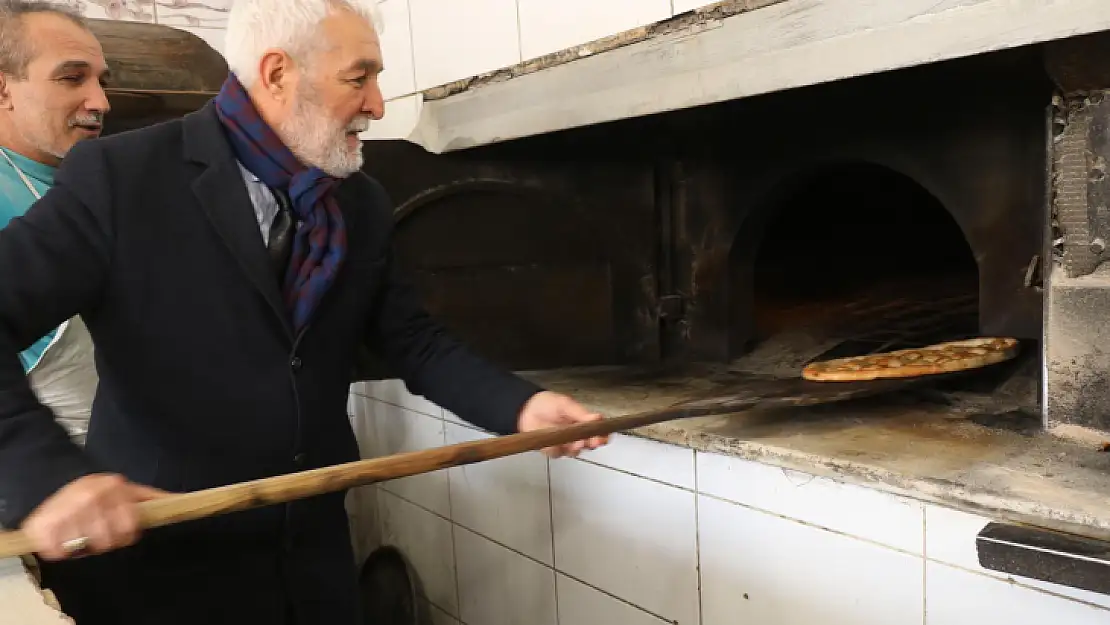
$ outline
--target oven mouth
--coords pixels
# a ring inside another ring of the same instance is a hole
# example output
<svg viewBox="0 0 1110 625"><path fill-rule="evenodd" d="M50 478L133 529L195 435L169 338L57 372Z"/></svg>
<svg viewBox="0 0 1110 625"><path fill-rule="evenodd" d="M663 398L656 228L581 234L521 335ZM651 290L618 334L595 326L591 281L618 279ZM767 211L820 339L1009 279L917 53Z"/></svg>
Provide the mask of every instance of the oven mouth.
<svg viewBox="0 0 1110 625"><path fill-rule="evenodd" d="M730 259L733 287L748 294L738 299L750 305L733 309L733 324L743 336L734 344L730 371L772 379L799 378L802 367L812 361L885 352L980 336L979 269L975 253L953 213L916 179L887 167L867 162L841 162L785 178L754 215L758 234L741 233ZM906 381L905 387L960 393L991 393L1003 388L1029 389L1029 360L1037 350L1023 348L1016 360L955 375L931 376ZM798 397L806 402L826 393L812 384L814 398ZM886 384L895 393L904 385Z"/></svg>

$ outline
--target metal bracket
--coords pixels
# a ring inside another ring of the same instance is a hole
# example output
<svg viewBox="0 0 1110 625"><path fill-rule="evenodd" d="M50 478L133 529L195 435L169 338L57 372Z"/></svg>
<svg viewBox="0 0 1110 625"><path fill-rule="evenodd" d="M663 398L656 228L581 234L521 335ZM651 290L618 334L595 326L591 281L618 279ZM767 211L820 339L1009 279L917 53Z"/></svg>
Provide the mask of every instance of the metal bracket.
<svg viewBox="0 0 1110 625"><path fill-rule="evenodd" d="M1039 528L998 523L989 523L976 538L979 564L985 569L1103 594L1110 594L1110 543L1091 538L1065 534Z"/></svg>

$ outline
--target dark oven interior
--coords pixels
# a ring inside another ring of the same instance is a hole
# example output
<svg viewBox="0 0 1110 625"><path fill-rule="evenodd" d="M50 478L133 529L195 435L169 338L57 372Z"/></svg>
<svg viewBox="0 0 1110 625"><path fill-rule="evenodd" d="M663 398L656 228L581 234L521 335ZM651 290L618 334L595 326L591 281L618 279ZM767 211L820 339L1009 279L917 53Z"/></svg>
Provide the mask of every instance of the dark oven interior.
<svg viewBox="0 0 1110 625"><path fill-rule="evenodd" d="M604 365L651 367L704 363L789 376L817 356L864 352L984 334L1016 336L1027 343L1020 370L1035 378L1040 352L1042 297L1039 281L1045 223L1046 109L1053 93L1038 48L1025 48L714 105L588 127L436 156L403 141L366 143L367 171L383 183L397 206L398 251L432 311L457 335L500 363L517 370ZM357 376L365 379L389 374L369 364Z"/></svg>

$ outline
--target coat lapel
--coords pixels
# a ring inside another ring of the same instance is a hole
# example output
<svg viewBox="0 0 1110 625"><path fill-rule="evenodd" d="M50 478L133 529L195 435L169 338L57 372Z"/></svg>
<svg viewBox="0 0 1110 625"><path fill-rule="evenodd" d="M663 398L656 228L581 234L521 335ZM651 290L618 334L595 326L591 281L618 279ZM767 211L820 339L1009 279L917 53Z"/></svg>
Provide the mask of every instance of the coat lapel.
<svg viewBox="0 0 1110 625"><path fill-rule="evenodd" d="M239 265L279 318L287 333L292 337L292 326L281 296L278 277L273 272L241 171L224 134L213 105L210 101L205 107L185 118L185 147L187 159L206 166L193 183L192 188L202 209Z"/></svg>

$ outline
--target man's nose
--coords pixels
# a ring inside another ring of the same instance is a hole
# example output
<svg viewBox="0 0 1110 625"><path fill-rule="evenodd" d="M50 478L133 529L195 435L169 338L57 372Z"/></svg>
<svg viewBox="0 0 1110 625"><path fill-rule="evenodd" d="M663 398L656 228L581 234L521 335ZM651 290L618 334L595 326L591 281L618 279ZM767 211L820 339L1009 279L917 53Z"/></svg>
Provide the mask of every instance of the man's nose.
<svg viewBox="0 0 1110 625"><path fill-rule="evenodd" d="M363 103L362 112L376 121L381 119L384 115L384 98L377 81L373 81L368 88Z"/></svg>
<svg viewBox="0 0 1110 625"><path fill-rule="evenodd" d="M106 113L110 110L110 104L104 88L98 82L93 82L86 97L85 106L89 111L100 111Z"/></svg>

